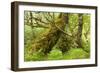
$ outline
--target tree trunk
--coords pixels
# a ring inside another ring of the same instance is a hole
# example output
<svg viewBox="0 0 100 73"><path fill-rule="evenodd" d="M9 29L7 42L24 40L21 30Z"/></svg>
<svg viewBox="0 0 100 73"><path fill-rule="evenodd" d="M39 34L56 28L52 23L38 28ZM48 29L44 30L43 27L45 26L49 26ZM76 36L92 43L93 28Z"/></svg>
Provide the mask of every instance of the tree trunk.
<svg viewBox="0 0 100 73"><path fill-rule="evenodd" d="M69 40L71 39L68 39L69 36L63 33L61 33L61 35L57 43L57 47L55 47L59 49L63 52L61 53L65 53L70 47L70 41ZM64 30L66 33L65 29L67 29L68 23L69 20L67 19L69 19L68 14L67 12L65 15L64 21L65 21L64 25L65 24Z"/></svg>
<svg viewBox="0 0 100 73"><path fill-rule="evenodd" d="M82 48L82 34L83 22L83 14L79 14L79 22L78 27L77 38L77 42L78 46L76 47L81 48Z"/></svg>

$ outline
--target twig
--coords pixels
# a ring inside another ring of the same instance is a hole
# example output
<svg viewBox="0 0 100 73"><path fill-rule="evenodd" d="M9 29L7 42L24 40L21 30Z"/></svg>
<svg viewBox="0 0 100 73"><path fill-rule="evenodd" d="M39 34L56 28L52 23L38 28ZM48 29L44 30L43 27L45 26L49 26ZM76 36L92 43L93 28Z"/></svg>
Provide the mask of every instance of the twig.
<svg viewBox="0 0 100 73"><path fill-rule="evenodd" d="M46 24L50 24L43 21L40 19L33 17L31 18L37 20L40 22Z"/></svg>

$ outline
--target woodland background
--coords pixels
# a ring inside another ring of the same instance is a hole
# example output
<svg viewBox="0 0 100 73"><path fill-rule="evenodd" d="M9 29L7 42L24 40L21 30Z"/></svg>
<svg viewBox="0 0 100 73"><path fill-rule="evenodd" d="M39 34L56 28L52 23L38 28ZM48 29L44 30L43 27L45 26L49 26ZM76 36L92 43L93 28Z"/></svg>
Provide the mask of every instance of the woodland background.
<svg viewBox="0 0 100 73"><path fill-rule="evenodd" d="M89 58L90 56L90 19L91 15L90 14L78 13L72 13L50 12L39 12L25 11L24 14L24 25L25 23L24 30L24 42L25 52L24 56L25 61L37 61L50 60L54 60L71 59L80 59Z"/></svg>

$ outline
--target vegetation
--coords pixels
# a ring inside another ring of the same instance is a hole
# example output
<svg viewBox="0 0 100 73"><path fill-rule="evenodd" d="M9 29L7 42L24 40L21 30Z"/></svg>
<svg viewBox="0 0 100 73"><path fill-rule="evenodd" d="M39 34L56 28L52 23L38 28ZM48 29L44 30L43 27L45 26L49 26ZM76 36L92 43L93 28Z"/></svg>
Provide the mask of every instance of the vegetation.
<svg viewBox="0 0 100 73"><path fill-rule="evenodd" d="M27 61L36 61L53 60L61 60L78 59L83 59L90 58L90 14L78 13L70 13L52 12L39 12L25 11L24 14L24 47L24 60Z"/></svg>

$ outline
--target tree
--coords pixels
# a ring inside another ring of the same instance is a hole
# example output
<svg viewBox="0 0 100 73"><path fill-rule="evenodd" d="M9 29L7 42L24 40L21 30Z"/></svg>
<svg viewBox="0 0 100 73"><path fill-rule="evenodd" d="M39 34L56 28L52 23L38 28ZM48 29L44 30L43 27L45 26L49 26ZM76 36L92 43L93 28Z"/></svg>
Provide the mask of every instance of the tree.
<svg viewBox="0 0 100 73"><path fill-rule="evenodd" d="M64 31L66 25L67 19L67 18L66 14L60 13L57 19L57 21L54 21L55 17L53 12L53 18L52 16L53 19L51 23L50 24L49 32L47 34L43 35L43 38L37 42L34 43L33 49L37 50L41 48L42 46L43 49L42 50L45 54L49 53L57 42L60 37L61 37L64 35L60 36L62 35L60 34L66 34ZM63 51L63 50L61 47L62 51ZM62 33L62 32L63 32L64 33ZM45 44L45 45L44 46L44 44Z"/></svg>
<svg viewBox="0 0 100 73"><path fill-rule="evenodd" d="M69 22L68 24L69 18L68 14L69 15L68 13L65 14L63 14L65 19L63 20L66 21L62 24L64 24L64 29L62 30L60 29L63 33L60 34L60 37L57 43L56 49L57 48L59 48L62 52L63 53L64 53L69 50L69 48L72 46L70 45L71 39L70 41L69 37L73 37L72 36L68 34L66 30L68 28Z"/></svg>
<svg viewBox="0 0 100 73"><path fill-rule="evenodd" d="M79 15L79 21L78 25L77 38L77 42L78 46L76 47L81 48L82 48L82 34L83 22L83 14L79 14L78 17Z"/></svg>
<svg viewBox="0 0 100 73"><path fill-rule="evenodd" d="M49 53L57 42L58 42L59 38L63 39L62 40L61 42L66 43L62 41L66 40L67 41L66 39L68 39L63 37L66 35L70 36L65 32L66 23L67 25L68 23L68 14L64 13L48 13L50 12L45 13L41 12L43 13L37 12L33 12L33 16L31 11L30 14L30 19L32 21L28 22L28 24L27 25L31 26L33 30L36 26L37 27L48 28L48 32L43 34L42 35L40 40L35 40L37 41L33 42L32 48L32 52L41 50L41 51L45 53L45 54ZM59 46L61 48L62 52L67 51L63 49L63 48L69 45L65 45L63 44ZM29 21L29 20L29 19L25 19L28 21ZM62 49L61 47L62 45ZM42 47L42 50L41 49Z"/></svg>

